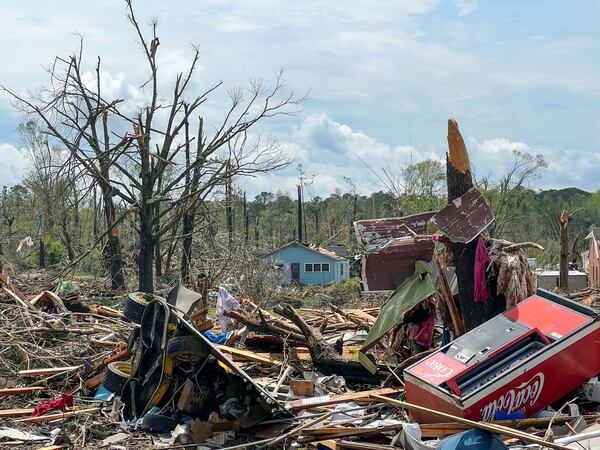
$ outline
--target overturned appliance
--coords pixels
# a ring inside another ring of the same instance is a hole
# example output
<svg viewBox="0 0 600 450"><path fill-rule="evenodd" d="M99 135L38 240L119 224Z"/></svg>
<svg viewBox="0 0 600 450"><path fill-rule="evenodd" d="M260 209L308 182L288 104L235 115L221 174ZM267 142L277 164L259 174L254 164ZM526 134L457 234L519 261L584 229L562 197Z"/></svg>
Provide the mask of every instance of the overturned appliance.
<svg viewBox="0 0 600 450"><path fill-rule="evenodd" d="M409 402L474 420L492 421L498 413L521 413L528 417L564 396L600 372L600 317L598 311L543 290L538 290L537 294L528 298L503 314L497 316L452 342L404 371L406 397ZM414 412L415 419L421 422L440 422L436 416Z"/></svg>

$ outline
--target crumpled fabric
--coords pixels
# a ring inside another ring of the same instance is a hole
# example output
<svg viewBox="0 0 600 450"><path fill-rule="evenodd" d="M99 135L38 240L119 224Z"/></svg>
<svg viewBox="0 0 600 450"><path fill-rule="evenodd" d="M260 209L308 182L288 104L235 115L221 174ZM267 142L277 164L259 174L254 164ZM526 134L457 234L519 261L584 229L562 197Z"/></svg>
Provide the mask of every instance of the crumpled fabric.
<svg viewBox="0 0 600 450"><path fill-rule="evenodd" d="M69 393L63 393L60 397L40 404L36 407L32 413L32 416L39 416L51 411L59 410L65 413L66 407L73 407L73 395Z"/></svg>
<svg viewBox="0 0 600 450"><path fill-rule="evenodd" d="M217 293L216 316L220 325L222 330L225 331L229 328L230 321L224 314L225 311L234 310L240 310L240 304L236 297L231 294L224 286L220 286Z"/></svg>
<svg viewBox="0 0 600 450"><path fill-rule="evenodd" d="M409 337L412 341L424 347L431 347L434 333L435 319L436 312L436 308L435 303L431 302L429 303L430 309L430 314L428 318L424 321L419 323L413 323L410 330Z"/></svg>
<svg viewBox="0 0 600 450"><path fill-rule="evenodd" d="M486 271L489 260L489 256L483 238L479 237L478 239L475 256L474 279L474 301L477 303L487 302L490 297L486 283Z"/></svg>

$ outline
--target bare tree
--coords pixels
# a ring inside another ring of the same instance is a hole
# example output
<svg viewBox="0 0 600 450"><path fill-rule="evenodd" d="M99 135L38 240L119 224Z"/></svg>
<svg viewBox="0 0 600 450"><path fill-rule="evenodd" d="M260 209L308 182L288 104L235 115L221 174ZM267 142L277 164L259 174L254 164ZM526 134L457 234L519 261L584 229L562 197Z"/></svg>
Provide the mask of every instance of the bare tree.
<svg viewBox="0 0 600 450"><path fill-rule="evenodd" d="M530 181L538 177L543 170L547 167L547 163L544 159L542 155L533 155L529 153L515 150L512 152L514 161L512 166L506 174L502 176L496 185L489 177L482 180L478 183L478 187L483 190L494 212L495 220L488 228L490 235L496 237L502 235L506 228L507 224L515 219L514 215L514 211L520 209L515 207L524 194Z"/></svg>
<svg viewBox="0 0 600 450"><path fill-rule="evenodd" d="M148 78L141 88L148 90L148 102L133 116L127 115L123 99L107 99L101 88L101 61L98 57L93 84L84 79L82 65L83 43L77 53L67 58L58 57L50 70L50 87L37 96L24 96L2 87L4 91L10 94L22 110L37 117L46 128L49 136L63 144L81 169L99 185L104 201L106 225L110 231L109 245L114 288L123 285L120 243L115 225L124 214L134 212L138 215L139 257L139 290L150 292L154 290L153 269L156 246L163 236L181 223L183 212L191 213L216 189L235 176L249 176L283 167L287 164L276 141L257 134L250 137L249 130L260 121L284 114L295 114L297 106L302 99L296 96L293 90L286 92L282 72L277 73L273 87L267 89L261 80L252 81L248 89L237 88L229 91L231 103L222 120L209 135L204 129L200 118L197 136L191 137L185 130L198 109L222 83L216 83L198 95L188 96L189 87L199 60L199 49L194 47L188 70L177 75L169 99L164 101L159 82L157 21L152 22L150 38L145 36L136 18L131 0L126 0L129 20L140 44L147 63ZM190 144L196 140L196 155L190 156ZM193 233L188 224L185 235Z"/></svg>

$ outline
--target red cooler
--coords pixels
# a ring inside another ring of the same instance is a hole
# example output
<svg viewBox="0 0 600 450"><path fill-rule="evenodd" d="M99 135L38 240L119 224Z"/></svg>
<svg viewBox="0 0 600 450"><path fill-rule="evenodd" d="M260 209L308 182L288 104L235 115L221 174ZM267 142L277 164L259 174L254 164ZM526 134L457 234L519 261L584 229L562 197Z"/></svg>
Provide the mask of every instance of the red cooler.
<svg viewBox="0 0 600 450"><path fill-rule="evenodd" d="M537 294L528 298L513 308L472 330L404 371L406 397L408 402L474 420L494 421L498 410L506 413L521 412L528 418L600 373L600 328L599 313L593 309L543 290L538 290ZM420 423L441 422L438 416L414 412L413 417Z"/></svg>

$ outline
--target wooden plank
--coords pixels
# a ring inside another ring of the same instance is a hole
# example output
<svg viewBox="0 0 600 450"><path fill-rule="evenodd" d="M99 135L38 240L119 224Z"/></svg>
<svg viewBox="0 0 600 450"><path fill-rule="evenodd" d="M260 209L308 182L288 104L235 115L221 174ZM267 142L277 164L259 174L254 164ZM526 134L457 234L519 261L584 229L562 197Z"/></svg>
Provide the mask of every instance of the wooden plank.
<svg viewBox="0 0 600 450"><path fill-rule="evenodd" d="M374 394L373 398L397 407L439 416L450 420L468 425L472 428L477 428L494 433L516 438L524 441L533 443L550 448L560 450L570 450L568 447L541 439L536 436L523 432L505 427L483 422L478 422L463 418L439 411L427 408L413 404L397 400L384 396Z"/></svg>
<svg viewBox="0 0 600 450"><path fill-rule="evenodd" d="M294 411L332 405L347 402L375 402L375 398L385 395L397 395L403 392L403 389L391 388L381 388L383 389L378 389L334 395L328 395L297 400L286 403L287 408Z"/></svg>
<svg viewBox="0 0 600 450"><path fill-rule="evenodd" d="M101 384L103 383L105 376L105 371L102 371L96 375L84 381L83 384L87 389L92 389L97 387Z"/></svg>
<svg viewBox="0 0 600 450"><path fill-rule="evenodd" d="M100 408L96 407L94 408L80 409L75 411L61 412L44 415L40 416L30 417L15 420L15 422L24 423L38 423L69 418L77 415L84 414L94 414L100 411Z"/></svg>
<svg viewBox="0 0 600 450"><path fill-rule="evenodd" d="M367 321L371 323L374 323L377 319L373 316L361 310L355 309L357 310L353 310L347 311L348 313L353 315L354 316L362 319Z"/></svg>
<svg viewBox="0 0 600 450"><path fill-rule="evenodd" d="M282 363L271 357L266 357L250 351L241 350L235 348L222 345L216 345L217 348L223 352L225 352L235 356L239 356L246 360L272 365L279 365Z"/></svg>
<svg viewBox="0 0 600 450"><path fill-rule="evenodd" d="M572 421L577 419L582 418L588 421L595 421L600 419L600 415L594 415L572 416L558 416L554 418L550 417L540 418L535 418L508 420L499 420L490 422L490 423L511 428L527 428L531 427L542 428L546 428L551 421L554 424L560 424ZM447 423L420 424L421 431L423 437L443 437L466 431L472 427L462 423L451 422Z"/></svg>
<svg viewBox="0 0 600 450"><path fill-rule="evenodd" d="M8 396L16 395L29 394L46 389L42 386L27 386L29 387L6 388L0 390L0 398Z"/></svg>
<svg viewBox="0 0 600 450"><path fill-rule="evenodd" d="M357 442L341 440L336 442L335 450L371 450L394 449L398 448L389 445L369 443L365 442Z"/></svg>
<svg viewBox="0 0 600 450"><path fill-rule="evenodd" d="M81 365L77 366L71 366L52 368L37 369L23 370L19 371L16 375L22 377L28 377L45 376L59 374L77 370L82 368L84 366Z"/></svg>
<svg viewBox="0 0 600 450"><path fill-rule="evenodd" d="M8 418L25 416L33 414L34 408L16 408L14 409L10 409L0 410L0 418Z"/></svg>

